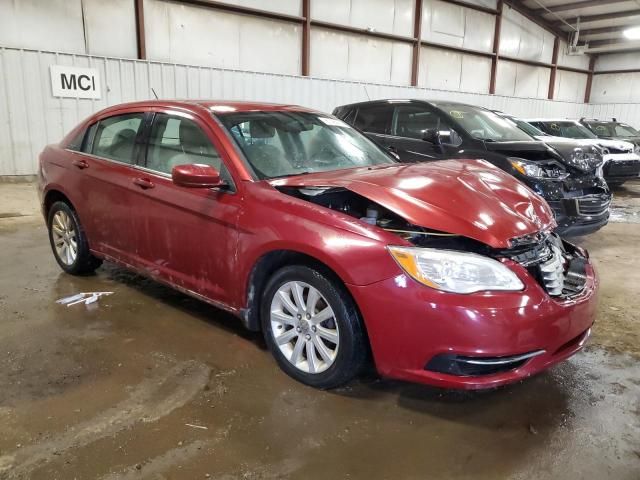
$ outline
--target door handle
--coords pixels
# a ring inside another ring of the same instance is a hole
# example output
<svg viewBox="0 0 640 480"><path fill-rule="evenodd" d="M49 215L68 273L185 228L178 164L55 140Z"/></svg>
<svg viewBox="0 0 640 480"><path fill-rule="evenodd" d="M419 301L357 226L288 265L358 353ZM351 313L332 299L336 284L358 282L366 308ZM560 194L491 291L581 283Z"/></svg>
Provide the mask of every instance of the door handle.
<svg viewBox="0 0 640 480"><path fill-rule="evenodd" d="M148 179L144 178L137 178L133 180L133 183L143 189L150 189L155 187L155 184Z"/></svg>
<svg viewBox="0 0 640 480"><path fill-rule="evenodd" d="M87 161L83 160L73 160L72 163L73 165L82 170L83 169L89 168L89 165Z"/></svg>

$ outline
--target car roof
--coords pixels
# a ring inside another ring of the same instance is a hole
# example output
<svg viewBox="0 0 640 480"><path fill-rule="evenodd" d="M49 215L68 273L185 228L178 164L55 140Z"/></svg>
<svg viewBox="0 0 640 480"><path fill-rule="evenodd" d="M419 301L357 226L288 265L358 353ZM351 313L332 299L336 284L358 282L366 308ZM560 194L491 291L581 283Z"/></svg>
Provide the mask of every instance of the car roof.
<svg viewBox="0 0 640 480"><path fill-rule="evenodd" d="M437 107L444 104L449 105L468 106L466 107L484 108L484 107L452 101L421 99L403 99L399 98L397 99L382 99L359 102L352 103L339 106L339 108L363 106L364 105L372 105L388 103L391 104L413 103L422 104L426 104Z"/></svg>
<svg viewBox="0 0 640 480"><path fill-rule="evenodd" d="M574 119L562 118L524 118L523 120L526 122L566 122L579 123L579 121Z"/></svg>
<svg viewBox="0 0 640 480"><path fill-rule="evenodd" d="M189 99L185 100L151 100L123 103L106 108L103 112L114 111L129 109L154 107L183 108L203 108L214 112L239 112L262 111L299 111L314 112L314 110L296 105L249 101L238 101L205 99Z"/></svg>

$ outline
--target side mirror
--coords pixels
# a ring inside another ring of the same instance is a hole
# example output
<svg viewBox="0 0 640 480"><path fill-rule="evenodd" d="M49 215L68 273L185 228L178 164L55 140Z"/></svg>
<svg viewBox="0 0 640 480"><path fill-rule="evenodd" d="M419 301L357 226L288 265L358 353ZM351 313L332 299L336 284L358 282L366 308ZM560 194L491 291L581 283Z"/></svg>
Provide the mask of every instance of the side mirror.
<svg viewBox="0 0 640 480"><path fill-rule="evenodd" d="M179 186L190 188L216 188L226 186L226 183L221 179L220 174L214 167L208 165L198 164L186 164L173 167L172 172L172 177L173 183Z"/></svg>
<svg viewBox="0 0 640 480"><path fill-rule="evenodd" d="M440 145L442 144L440 136L439 131L438 129L426 129L423 133L422 140L426 141L435 145Z"/></svg>

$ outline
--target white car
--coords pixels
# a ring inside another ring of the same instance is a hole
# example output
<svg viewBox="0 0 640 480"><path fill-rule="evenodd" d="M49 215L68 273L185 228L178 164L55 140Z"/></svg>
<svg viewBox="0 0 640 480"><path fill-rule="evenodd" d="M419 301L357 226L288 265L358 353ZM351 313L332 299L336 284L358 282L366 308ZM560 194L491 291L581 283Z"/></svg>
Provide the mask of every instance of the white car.
<svg viewBox="0 0 640 480"><path fill-rule="evenodd" d="M526 123L535 127L548 136L539 138L544 141L550 136L565 140L569 139L578 140L583 143L599 146L603 150L604 170L604 176L610 186L618 186L628 180L636 178L640 175L640 147L635 147L633 143L620 140L605 139L599 138L577 120L561 119L522 119Z"/></svg>

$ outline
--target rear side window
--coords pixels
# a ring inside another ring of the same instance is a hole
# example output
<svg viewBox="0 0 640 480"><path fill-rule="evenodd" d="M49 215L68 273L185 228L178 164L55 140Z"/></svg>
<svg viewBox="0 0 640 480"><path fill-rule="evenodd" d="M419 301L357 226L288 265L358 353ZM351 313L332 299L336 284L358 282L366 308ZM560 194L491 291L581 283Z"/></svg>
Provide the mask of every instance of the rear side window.
<svg viewBox="0 0 640 480"><path fill-rule="evenodd" d="M66 149L74 151L81 151L83 143L85 137L86 129L83 128L81 131L76 134L76 135L66 147Z"/></svg>
<svg viewBox="0 0 640 480"><path fill-rule="evenodd" d="M146 167L158 172L170 174L175 166L187 164L203 164L212 166L220 172L222 160L219 154L202 129L193 121L185 118L166 114L156 114L150 136L146 161Z"/></svg>
<svg viewBox="0 0 640 480"><path fill-rule="evenodd" d="M384 134L390 134L390 128L391 120L393 113L393 106L386 104L381 105L361 106L358 109L355 120L353 123L356 127L365 132Z"/></svg>
<svg viewBox="0 0 640 480"><path fill-rule="evenodd" d="M136 139L142 124L144 115L143 113L136 113L110 117L99 122L97 128L93 142L92 154L109 159L128 164L134 164L136 151Z"/></svg>

